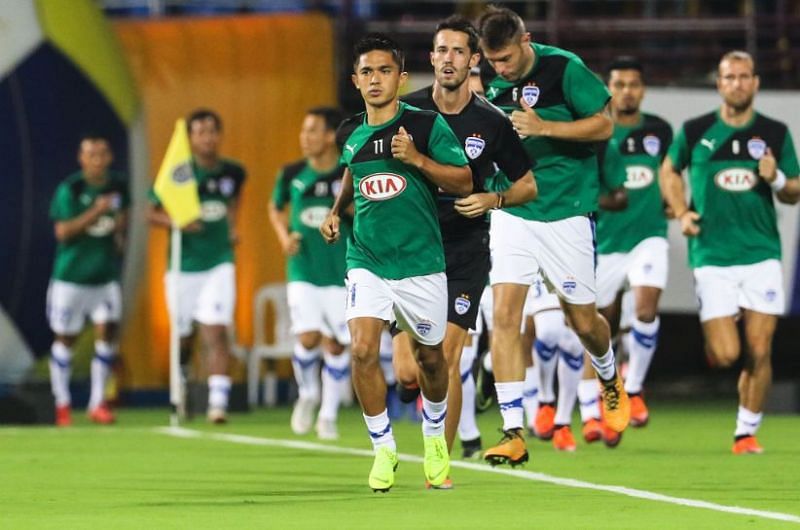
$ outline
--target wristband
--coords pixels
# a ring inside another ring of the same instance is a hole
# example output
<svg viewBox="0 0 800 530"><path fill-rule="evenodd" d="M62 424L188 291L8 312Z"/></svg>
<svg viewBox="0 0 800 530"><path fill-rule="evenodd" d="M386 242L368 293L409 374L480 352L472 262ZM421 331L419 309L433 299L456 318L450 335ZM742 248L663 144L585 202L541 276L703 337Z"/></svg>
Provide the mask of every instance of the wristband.
<svg viewBox="0 0 800 530"><path fill-rule="evenodd" d="M787 183L787 179L785 174L780 170L776 170L776 177L774 181L770 183L770 186L775 193L779 192L784 189Z"/></svg>
<svg viewBox="0 0 800 530"><path fill-rule="evenodd" d="M497 197L497 203L495 207L492 209L502 209L505 201L505 197L502 193L496 192L498 193L495 193Z"/></svg>

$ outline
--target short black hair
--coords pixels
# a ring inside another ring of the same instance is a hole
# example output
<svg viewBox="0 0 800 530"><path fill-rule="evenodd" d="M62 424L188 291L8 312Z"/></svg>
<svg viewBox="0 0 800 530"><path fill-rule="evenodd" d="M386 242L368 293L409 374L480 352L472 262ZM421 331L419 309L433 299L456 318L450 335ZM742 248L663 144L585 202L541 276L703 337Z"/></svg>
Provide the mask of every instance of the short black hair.
<svg viewBox="0 0 800 530"><path fill-rule="evenodd" d="M517 13L507 8L490 5L487 9L480 17L478 21L478 27L482 41L482 45L489 50L498 50L510 44L526 32L523 20Z"/></svg>
<svg viewBox="0 0 800 530"><path fill-rule="evenodd" d="M355 45L353 49L353 63L354 71L357 70L359 59L362 55L374 50L390 52L401 72L404 71L404 65L405 55L398 43L388 36L382 33L369 33L360 39Z"/></svg>
<svg viewBox="0 0 800 530"><path fill-rule="evenodd" d="M187 132L191 134L192 128L192 124L197 121L204 121L210 119L214 122L217 131L222 131L223 127L221 118L217 112L207 108L199 108L190 113L186 120Z"/></svg>
<svg viewBox="0 0 800 530"><path fill-rule="evenodd" d="M325 123L326 129L336 131L344 118L344 115L341 110L333 107L321 106L310 108L307 112L307 114L321 117Z"/></svg>
<svg viewBox="0 0 800 530"><path fill-rule="evenodd" d="M108 135L104 133L97 131L86 131L80 135L78 145L78 150L80 153L84 141L95 142L101 141L106 143L109 149L113 151L110 139Z"/></svg>
<svg viewBox="0 0 800 530"><path fill-rule="evenodd" d="M471 53L475 53L479 52L479 36L477 30L467 18L458 14L454 14L440 22L436 28L435 35L444 30L450 30L465 33L468 37L468 46Z"/></svg>
<svg viewBox="0 0 800 530"><path fill-rule="evenodd" d="M641 77L644 78L644 71L641 63L635 56L619 56L613 59L606 69L606 79L610 80L611 72L615 70L633 70L638 71Z"/></svg>

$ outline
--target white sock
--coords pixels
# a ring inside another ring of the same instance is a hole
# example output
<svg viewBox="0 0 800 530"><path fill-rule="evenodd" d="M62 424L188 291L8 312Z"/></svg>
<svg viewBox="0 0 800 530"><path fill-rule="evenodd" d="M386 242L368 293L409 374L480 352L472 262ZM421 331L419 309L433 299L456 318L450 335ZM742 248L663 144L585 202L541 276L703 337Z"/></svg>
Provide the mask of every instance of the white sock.
<svg viewBox="0 0 800 530"><path fill-rule="evenodd" d="M393 357L393 346L391 334L387 331L382 331L379 354L380 364L387 386L394 386L397 382L392 361Z"/></svg>
<svg viewBox="0 0 800 530"><path fill-rule="evenodd" d="M606 354L601 357L595 357L594 355L590 355L592 365L601 379L605 381L609 381L613 379L616 373L615 358L612 345L609 345L609 348Z"/></svg>
<svg viewBox="0 0 800 530"><path fill-rule="evenodd" d="M209 393L209 408L219 408L226 410L228 406L228 400L231 387L231 378L226 375L210 375L208 379Z"/></svg>
<svg viewBox="0 0 800 530"><path fill-rule="evenodd" d="M627 344L629 355L629 361L625 389L629 393L641 393L643 383L650 365L652 358L657 346L660 319L656 317L655 321L648 323L642 322L637 319L633 319L632 328Z"/></svg>
<svg viewBox="0 0 800 530"><path fill-rule="evenodd" d="M528 424L532 425L535 420L539 404L538 395L538 371L536 366L526 367L525 375L525 379L523 383L523 387L522 404L525 416Z"/></svg>
<svg viewBox="0 0 800 530"><path fill-rule="evenodd" d="M458 432L460 440L472 440L481 436L477 425L475 405L476 393L475 382L470 369L470 371L462 372L462 404L458 428Z"/></svg>
<svg viewBox="0 0 800 530"><path fill-rule="evenodd" d="M56 406L69 406L71 403L71 398L69 386L71 371L72 350L59 341L54 341L51 347L51 358L49 363L52 392L55 398L55 402Z"/></svg>
<svg viewBox="0 0 800 530"><path fill-rule="evenodd" d="M523 418L522 397L523 381L516 381L514 382L495 383L499 406L503 420L503 430L515 429L523 427Z"/></svg>
<svg viewBox="0 0 800 530"><path fill-rule="evenodd" d="M435 402L428 400L422 393L422 401L423 405L422 410L422 430L424 436L438 436L444 434L445 420L447 413L447 397L443 400L439 402Z"/></svg>
<svg viewBox="0 0 800 530"><path fill-rule="evenodd" d="M385 408L382 412L375 416L371 416L363 415L370 436L373 444L374 450L382 446L386 446L396 453L396 445L387 411Z"/></svg>
<svg viewBox="0 0 800 530"><path fill-rule="evenodd" d="M763 418L763 412L754 412L749 410L742 406L739 405L737 417L735 435L737 437L742 436L755 435L760 425Z"/></svg>
<svg viewBox="0 0 800 530"><path fill-rule="evenodd" d="M492 353L491 351L487 351L483 359L483 369L490 373L493 373L493 368Z"/></svg>
<svg viewBox="0 0 800 530"><path fill-rule="evenodd" d="M534 320L536 332L536 339L534 344L535 362L539 375L538 398L539 403L553 404L556 400L554 386L558 355L558 345L566 330L563 313L559 311L545 311L534 314Z"/></svg>
<svg viewBox="0 0 800 530"><path fill-rule="evenodd" d="M580 406L581 421L585 422L591 419L600 419L599 398L599 389L597 381L594 377L590 379L582 379L578 385L578 395Z"/></svg>
<svg viewBox="0 0 800 530"><path fill-rule="evenodd" d="M297 383L299 397L303 399L308 399L314 402L319 402L320 396L320 380L319 369L321 353L320 348L311 349L307 349L297 341L294 346L294 354L292 360L295 379Z"/></svg>
<svg viewBox="0 0 800 530"><path fill-rule="evenodd" d="M91 389L88 410L93 410L103 402L106 385L116 356L116 352L111 344L105 341L96 340L95 343L95 355L91 363Z"/></svg>
<svg viewBox="0 0 800 530"><path fill-rule="evenodd" d="M554 422L557 425L570 425L573 411L577 397L578 387L581 380L583 369L583 346L575 356L572 352L561 352L558 362L558 379L559 383L558 400Z"/></svg>
<svg viewBox="0 0 800 530"><path fill-rule="evenodd" d="M321 406L319 412L319 418L326 420L336 421L342 394L342 384L349 384L350 360L350 353L346 351L339 355L334 355L325 351L323 355L324 361L321 378L322 382L322 393Z"/></svg>

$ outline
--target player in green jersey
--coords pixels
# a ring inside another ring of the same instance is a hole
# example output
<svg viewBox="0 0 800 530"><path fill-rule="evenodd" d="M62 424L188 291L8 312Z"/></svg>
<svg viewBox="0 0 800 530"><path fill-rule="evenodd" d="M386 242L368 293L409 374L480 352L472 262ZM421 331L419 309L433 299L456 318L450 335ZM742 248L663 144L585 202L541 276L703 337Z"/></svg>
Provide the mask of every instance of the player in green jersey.
<svg viewBox="0 0 800 530"><path fill-rule="evenodd" d="M201 209L201 219L184 228L181 240L181 256L180 271L176 278L168 272L165 279L168 293L172 282L178 282L178 307L169 307L170 311L176 311L181 341L181 368L185 374L190 360L194 334L193 321L198 323L201 337L209 353L209 388L208 419L215 423L225 423L231 380L228 373L230 354L228 327L232 325L235 300L235 276L233 246L238 240L235 231L236 213L240 192L246 176L245 171L239 163L220 156L219 150L222 137L222 120L214 111L199 109L186 118L192 156L192 167L197 183ZM155 194L151 189L149 217L151 224L165 228L171 227L170 218L161 207Z"/></svg>
<svg viewBox="0 0 800 530"><path fill-rule="evenodd" d="M690 266L693 270L708 359L717 366L729 367L738 359L742 348L736 323L739 316L743 316L746 360L738 382L739 403L733 452L738 454L763 452L755 436L762 419L764 402L771 379L771 344L778 317L785 309L781 260L781 247L772 194L782 203L795 204L800 200L800 171L791 135L785 124L762 115L754 110L753 101L759 87L759 80L752 57L744 51L734 51L723 56L718 67L717 88L723 103L717 110L686 122L677 135L663 163L660 175L662 192L688 240ZM681 174L687 169L691 200L687 205Z"/></svg>
<svg viewBox="0 0 800 530"><path fill-rule="evenodd" d="M472 189L471 173L462 146L443 118L435 112L419 110L399 101L397 92L406 79L402 52L395 42L381 34L370 34L355 44L353 82L365 101L366 111L342 123L338 135L346 168L342 190L321 230L327 241L335 241L340 235L339 214L352 200L355 204L354 226L347 253L347 317L352 339L353 381L376 453L368 484L376 491L386 491L393 486L397 452L386 408L386 385L379 364L379 346L382 329L392 319L413 340L420 369L420 384L423 401L424 468L426 479L435 487L444 483L449 471L449 457L444 434L447 401L448 375L442 347L447 321L447 294L444 253L437 215L437 188L458 195L468 195Z"/></svg>
<svg viewBox="0 0 800 530"><path fill-rule="evenodd" d="M350 230L349 223L342 223L343 239L332 245L327 245L319 231L340 189L344 169L339 162L340 153L336 144L336 131L342 119L341 111L328 106L309 109L302 123L299 140L304 159L283 167L278 175L269 209L270 220L287 258L287 294L293 331L296 336L293 359L294 374L298 385L299 395L291 419L292 430L297 434L305 434L311 429L315 407L321 403L315 430L321 439L338 439L336 420L343 385L349 385L350 355L345 350L349 337L344 312L346 293L344 285L346 243ZM321 376L322 385L320 390L320 357L324 358Z"/></svg>
<svg viewBox="0 0 800 530"><path fill-rule="evenodd" d="M521 463L528 459L523 433L522 397L525 368L519 333L526 294L539 269L556 292L569 322L590 354L602 385L605 419L611 428L621 432L628 425L629 401L616 371L608 324L598 313L595 304L594 237L592 213L597 210L598 194L597 162L593 143L610 137L613 126L606 108L610 96L603 84L576 55L561 49L532 42L521 18L510 9L491 7L480 18L481 47L488 64L484 81L487 98L508 113L533 161L539 192L538 200L492 213L491 232L492 267L491 280L494 293L494 322L492 340L493 365L497 391L504 423L504 435L499 445L487 451L484 456L491 463Z"/></svg>
<svg viewBox="0 0 800 530"><path fill-rule="evenodd" d="M619 330L622 294L627 284L633 292L635 307L630 333L624 336L630 358L624 386L631 399L631 426L644 426L650 417L642 395L643 383L657 344L659 327L658 302L667 280L668 266L668 244L666 236L666 219L657 177L660 165L672 140L672 127L658 116L642 112L640 107L645 94L645 85L641 63L631 57L620 57L607 67L614 131L612 137L599 147L601 194L597 223L598 261L597 273L598 307L610 324L613 337ZM596 386L583 382L584 401L596 392Z"/></svg>
<svg viewBox="0 0 800 530"><path fill-rule="evenodd" d="M114 415L103 399L105 386L116 355L117 326L121 316L121 296L119 282L119 259L123 250L129 202L128 186L124 176L109 169L114 159L108 138L101 135L85 135L79 143L78 160L81 170L69 176L57 188L50 207L50 216L54 223L57 246L54 269L48 290L47 303L48 319L55 338L51 348L50 373L56 408L56 425L63 426L71 425L69 380L71 372L72 347L88 316L94 324L95 338L95 354L91 364L91 392L88 407L89 418L96 423L114 423Z"/></svg>

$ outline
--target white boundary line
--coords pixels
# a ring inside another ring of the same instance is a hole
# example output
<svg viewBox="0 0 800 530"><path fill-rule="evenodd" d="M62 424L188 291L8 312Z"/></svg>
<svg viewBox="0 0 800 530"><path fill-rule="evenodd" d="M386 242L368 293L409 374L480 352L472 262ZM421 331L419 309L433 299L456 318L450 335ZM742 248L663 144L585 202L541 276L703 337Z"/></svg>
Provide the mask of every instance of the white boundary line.
<svg viewBox="0 0 800 530"><path fill-rule="evenodd" d="M614 493L631 497L672 504L741 515L751 516L800 524L800 516L789 514L732 506L728 506L709 502L671 496L620 486L597 484L574 479L557 477L537 472L490 467L486 465L453 460L450 466L476 471L503 475L562 486ZM371 457L375 454L370 450L356 449L301 441L264 438L242 435L205 432L178 427L163 427L154 430L159 433L174 437L189 439L206 439L247 445L280 447L294 449L318 451L330 453L357 456ZM421 463L423 459L417 456L398 453L398 460L406 462Z"/></svg>

